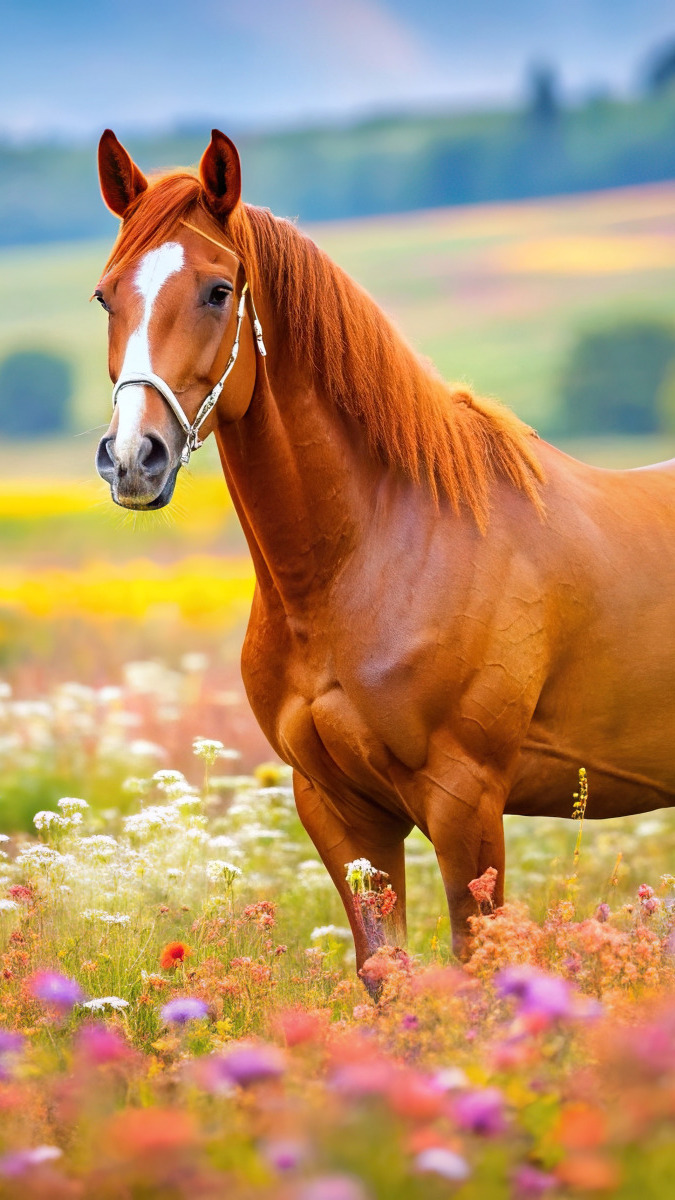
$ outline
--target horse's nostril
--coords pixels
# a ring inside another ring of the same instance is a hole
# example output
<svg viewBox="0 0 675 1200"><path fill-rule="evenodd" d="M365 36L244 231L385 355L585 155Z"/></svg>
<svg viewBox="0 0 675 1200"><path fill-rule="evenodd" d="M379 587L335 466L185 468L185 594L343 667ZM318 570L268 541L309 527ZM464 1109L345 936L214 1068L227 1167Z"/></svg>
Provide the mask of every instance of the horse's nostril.
<svg viewBox="0 0 675 1200"><path fill-rule="evenodd" d="M137 461L138 465L146 475L158 475L167 470L170 464L169 452L163 441L157 437L149 435L143 438L138 452Z"/></svg>

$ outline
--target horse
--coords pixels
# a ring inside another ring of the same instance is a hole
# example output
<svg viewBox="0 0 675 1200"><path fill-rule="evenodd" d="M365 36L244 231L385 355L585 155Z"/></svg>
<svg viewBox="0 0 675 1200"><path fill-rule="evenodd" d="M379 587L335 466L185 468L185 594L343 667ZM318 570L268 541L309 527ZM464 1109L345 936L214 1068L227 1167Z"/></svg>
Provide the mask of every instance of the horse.
<svg viewBox="0 0 675 1200"><path fill-rule="evenodd" d="M145 177L110 130L99 145L99 179L105 203L123 223L94 295L109 314L109 370L115 385L113 419L97 450L97 466L117 505L154 510L170 502L178 470L211 432L215 435L225 479L249 546L257 582L242 653L242 674L250 705L272 748L292 768L298 814L342 898L353 932L359 969L379 940L360 918L344 868L364 858L387 875L396 898L394 937L405 938L405 838L416 825L434 845L448 901L454 953L465 958L476 904L468 885L492 867L496 908L504 897L504 813L569 816L578 767L584 765L590 785L589 818L607 818L675 804L675 621L675 461L629 472L592 468L550 446L506 408L446 383L411 348L374 301L293 224L242 201L240 158L232 142L216 129L197 169Z"/></svg>

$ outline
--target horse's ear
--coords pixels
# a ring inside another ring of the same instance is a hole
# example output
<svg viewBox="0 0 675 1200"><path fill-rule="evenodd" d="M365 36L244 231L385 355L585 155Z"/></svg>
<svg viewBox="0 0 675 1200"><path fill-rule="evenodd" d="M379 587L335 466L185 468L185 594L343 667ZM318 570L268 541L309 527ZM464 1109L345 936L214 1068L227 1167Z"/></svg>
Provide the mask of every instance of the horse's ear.
<svg viewBox="0 0 675 1200"><path fill-rule="evenodd" d="M104 201L110 210L119 217L123 217L131 204L148 186L148 181L111 130L106 129L100 139L98 151L99 180Z"/></svg>
<svg viewBox="0 0 675 1200"><path fill-rule="evenodd" d="M213 213L220 217L227 217L237 205L241 196L241 168L238 152L233 142L220 131L213 129L211 141L203 155L200 165L200 176L205 191L208 205Z"/></svg>

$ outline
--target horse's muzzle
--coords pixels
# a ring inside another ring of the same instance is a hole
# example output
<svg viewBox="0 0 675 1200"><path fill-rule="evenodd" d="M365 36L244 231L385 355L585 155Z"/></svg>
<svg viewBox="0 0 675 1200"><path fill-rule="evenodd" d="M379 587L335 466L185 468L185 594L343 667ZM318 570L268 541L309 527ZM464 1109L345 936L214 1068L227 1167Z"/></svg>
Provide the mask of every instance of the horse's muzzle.
<svg viewBox="0 0 675 1200"><path fill-rule="evenodd" d="M99 444L96 456L96 467L99 474L110 486L113 501L122 507L141 510L154 510L164 507L172 498L180 462L172 467L169 450L162 438L148 435L142 438L135 453L121 460L117 455L114 435L106 435Z"/></svg>

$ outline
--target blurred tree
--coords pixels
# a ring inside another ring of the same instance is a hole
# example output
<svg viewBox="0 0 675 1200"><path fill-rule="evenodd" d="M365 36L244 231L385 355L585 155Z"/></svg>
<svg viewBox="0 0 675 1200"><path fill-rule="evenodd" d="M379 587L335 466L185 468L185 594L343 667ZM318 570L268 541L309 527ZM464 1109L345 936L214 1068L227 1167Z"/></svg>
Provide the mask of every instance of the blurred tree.
<svg viewBox="0 0 675 1200"><path fill-rule="evenodd" d="M69 427L69 407L72 394L72 370L69 362L58 356L42 350L35 349L16 352L7 356L0 365L0 434L10 437L38 437L62 432Z"/></svg>
<svg viewBox="0 0 675 1200"><path fill-rule="evenodd" d="M675 39L671 39L656 49L651 56L644 73L646 88L650 93L658 94L671 88L675 82Z"/></svg>
<svg viewBox="0 0 675 1200"><path fill-rule="evenodd" d="M675 327L657 320L636 320L622 322L610 328L587 331L581 334L563 372L561 383L562 417L565 433L572 435L611 433L637 434L657 432L664 425L664 385L675 361Z"/></svg>
<svg viewBox="0 0 675 1200"><path fill-rule="evenodd" d="M542 124L547 124L556 119L561 109L556 71L550 66L545 64L536 64L530 70L528 80L528 99L527 108L530 115L538 122Z"/></svg>

